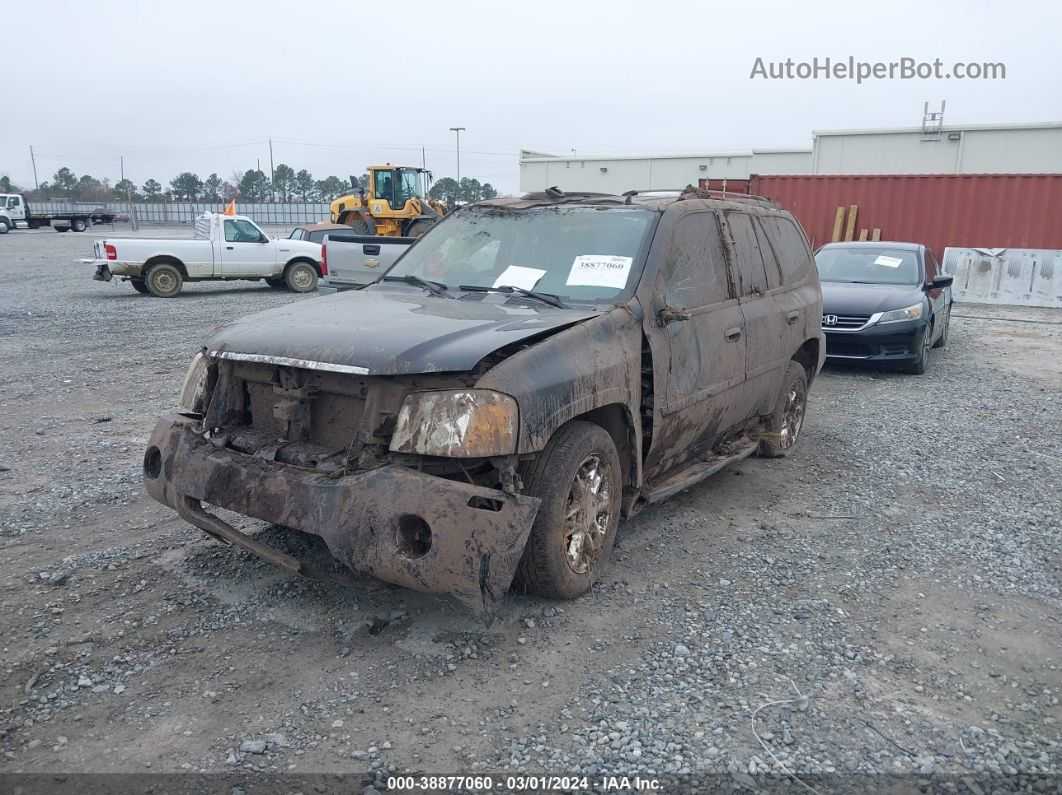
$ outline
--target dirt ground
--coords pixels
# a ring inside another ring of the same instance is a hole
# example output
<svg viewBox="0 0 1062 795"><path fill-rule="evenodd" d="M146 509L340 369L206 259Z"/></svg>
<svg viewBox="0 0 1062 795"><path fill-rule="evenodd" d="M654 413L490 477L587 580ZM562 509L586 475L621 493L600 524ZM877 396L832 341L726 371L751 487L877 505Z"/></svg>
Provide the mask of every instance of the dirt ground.
<svg viewBox="0 0 1062 795"><path fill-rule="evenodd" d="M1062 597L1060 591L1062 311L958 305L947 350L935 351L924 377L829 365L812 388L810 417L800 451L785 460L750 459L621 525L614 559L591 596L560 604L513 593L489 629L437 599L366 579L356 589L310 583L210 539L146 496L140 482L142 452L156 417L171 410L199 336L220 321L303 298L252 283L191 285L173 301L141 296L125 284L93 283L89 266L76 263L104 233L38 232L0 236L0 771L14 772L276 771L365 773L382 787L384 773L640 771L681 775L711 772L736 778L761 773L1057 774L1062 756ZM240 518L238 524L284 544L283 531Z"/></svg>

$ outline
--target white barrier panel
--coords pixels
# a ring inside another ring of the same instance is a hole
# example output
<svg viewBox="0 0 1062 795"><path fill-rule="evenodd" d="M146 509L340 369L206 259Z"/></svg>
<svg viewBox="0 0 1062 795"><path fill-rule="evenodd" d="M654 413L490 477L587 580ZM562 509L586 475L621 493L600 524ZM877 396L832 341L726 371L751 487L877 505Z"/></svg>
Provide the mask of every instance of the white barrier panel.
<svg viewBox="0 0 1062 795"><path fill-rule="evenodd" d="M944 273L954 275L953 294L956 301L963 302L1062 308L1062 250L1020 249L986 249L949 247L944 250L942 266Z"/></svg>

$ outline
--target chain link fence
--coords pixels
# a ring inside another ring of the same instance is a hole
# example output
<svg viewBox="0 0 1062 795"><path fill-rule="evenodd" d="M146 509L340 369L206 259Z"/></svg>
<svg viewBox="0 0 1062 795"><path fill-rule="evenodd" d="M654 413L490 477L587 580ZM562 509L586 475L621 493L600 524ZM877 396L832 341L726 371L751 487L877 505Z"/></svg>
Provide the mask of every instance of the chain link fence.
<svg viewBox="0 0 1062 795"><path fill-rule="evenodd" d="M58 201L34 201L30 203L31 210L43 214L58 214L76 211L86 212L103 211L119 214L128 214L140 224L173 224L192 223L196 217L206 212L225 212L228 202L135 202L131 204L120 202L99 203ZM320 222L329 220L329 202L311 202L243 203L237 202L237 213L251 218L258 223L264 225L292 226Z"/></svg>

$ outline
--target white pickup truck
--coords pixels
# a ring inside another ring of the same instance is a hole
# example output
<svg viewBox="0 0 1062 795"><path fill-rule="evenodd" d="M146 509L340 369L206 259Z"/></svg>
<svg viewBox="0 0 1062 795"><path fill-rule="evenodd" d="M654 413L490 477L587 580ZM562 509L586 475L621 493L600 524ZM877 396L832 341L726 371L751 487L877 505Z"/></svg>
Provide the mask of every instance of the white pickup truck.
<svg viewBox="0 0 1062 795"><path fill-rule="evenodd" d="M248 217L208 213L195 219L193 240L134 238L97 240L94 244L94 258L80 261L97 265L94 280L108 281L117 276L129 281L137 291L160 297L176 297L185 281L222 280L265 280L270 287L303 293L315 290L322 271L321 244L306 241L270 238Z"/></svg>

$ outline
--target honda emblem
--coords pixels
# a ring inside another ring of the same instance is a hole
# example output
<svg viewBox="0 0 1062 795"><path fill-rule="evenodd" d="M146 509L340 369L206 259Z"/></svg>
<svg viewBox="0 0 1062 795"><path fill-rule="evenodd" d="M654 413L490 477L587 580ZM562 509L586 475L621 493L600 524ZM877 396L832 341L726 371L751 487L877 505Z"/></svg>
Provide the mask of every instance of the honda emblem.
<svg viewBox="0 0 1062 795"><path fill-rule="evenodd" d="M827 314L822 316L822 326L836 326L838 322L838 316L834 314Z"/></svg>

